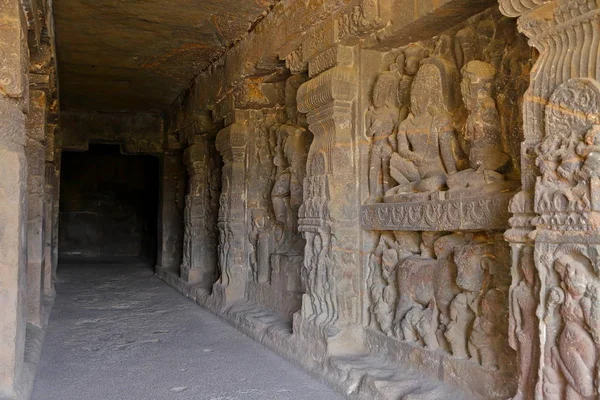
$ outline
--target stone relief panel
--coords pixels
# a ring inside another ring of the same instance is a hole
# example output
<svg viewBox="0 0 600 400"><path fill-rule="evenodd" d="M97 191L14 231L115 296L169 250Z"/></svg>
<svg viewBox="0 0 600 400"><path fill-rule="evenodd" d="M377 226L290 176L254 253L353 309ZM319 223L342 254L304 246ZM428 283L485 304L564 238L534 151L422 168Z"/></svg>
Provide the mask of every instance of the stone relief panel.
<svg viewBox="0 0 600 400"><path fill-rule="evenodd" d="M365 216L378 214L387 209L396 214L407 212L401 210L404 206L378 206L374 204L408 204L419 203L425 212L429 202L441 201L449 207L473 199L488 202L499 193L514 192L519 186L519 145L522 140L521 117L517 111L527 84L531 61L530 50L512 21L499 15L497 11L488 11L429 41L414 43L386 54L385 59L394 61L385 66L375 81L371 93L371 105L366 112L365 121L366 137L372 141L369 159L369 197L363 209L363 225L370 225ZM502 204L497 204L497 210L507 209L510 196L505 196ZM497 224L505 225L505 216ZM478 228L488 228L484 222ZM396 227L403 230L407 225Z"/></svg>
<svg viewBox="0 0 600 400"><path fill-rule="evenodd" d="M477 394L494 392L493 398L507 398L516 392L515 363L519 361L525 374L534 370L531 351L535 345L529 336L536 327L530 314L536 307L532 298L537 284L528 263L512 281L510 248L502 235L509 225L509 204L520 186L520 147L523 137L519 107L528 84L531 65L530 49L517 31L516 24L493 10L489 10L434 38L396 49L382 55L383 62L369 94L371 103L365 113L365 137L370 140L367 199L361 209L361 227L374 232L375 242L367 259L368 325L371 345L396 349L408 359L418 348L421 355L417 366L443 376ZM514 349L522 349L523 356L517 361ZM433 354L446 354L438 359L433 360ZM524 256L533 258L529 247ZM516 312L509 321L509 308Z"/></svg>
<svg viewBox="0 0 600 400"><path fill-rule="evenodd" d="M390 337L433 350L443 350L457 358L471 360L487 369L496 370L510 365L510 360L501 359L511 352L507 351L508 291L510 283L508 252L500 237L482 232L461 233L433 232L410 232L394 231L382 233L376 248L370 257L368 280L371 301L370 312L371 318L370 327L380 331Z"/></svg>
<svg viewBox="0 0 600 400"><path fill-rule="evenodd" d="M258 302L291 319L293 313L299 309L303 290L300 275L304 257L305 242L298 230L298 213L303 200L303 184L306 173L306 166L312 135L307 129L305 117L297 111L296 96L299 86L307 79L302 75L294 75L287 79L285 89L285 109L265 117L258 125L249 147L250 155L248 159L248 182L252 182L248 189L248 240L250 244L248 258L252 270L254 283L250 289L251 296L255 296Z"/></svg>

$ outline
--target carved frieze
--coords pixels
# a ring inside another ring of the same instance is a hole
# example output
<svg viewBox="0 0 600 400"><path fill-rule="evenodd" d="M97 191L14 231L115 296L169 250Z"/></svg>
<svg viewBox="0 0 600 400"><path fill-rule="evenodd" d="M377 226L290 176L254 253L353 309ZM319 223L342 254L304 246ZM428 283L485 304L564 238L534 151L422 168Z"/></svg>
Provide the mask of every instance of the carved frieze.
<svg viewBox="0 0 600 400"><path fill-rule="evenodd" d="M504 229L508 224L509 214L508 205L514 194L510 192L478 197L471 197L463 199L441 200L434 200L418 202L370 204L361 206L361 228L371 230L424 231L452 231L483 230L487 229L496 230Z"/></svg>

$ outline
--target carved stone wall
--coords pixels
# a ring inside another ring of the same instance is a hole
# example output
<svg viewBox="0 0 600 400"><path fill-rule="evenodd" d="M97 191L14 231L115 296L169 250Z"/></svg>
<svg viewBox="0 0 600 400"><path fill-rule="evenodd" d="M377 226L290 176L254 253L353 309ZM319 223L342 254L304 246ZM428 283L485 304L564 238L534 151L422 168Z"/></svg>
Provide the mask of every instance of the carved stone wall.
<svg viewBox="0 0 600 400"><path fill-rule="evenodd" d="M338 13L308 27L303 37L278 48L281 64L273 69L235 65L236 56L260 57L247 48L198 78L189 105L182 98L179 107L208 109L227 126L217 137L217 147L224 159L219 224L219 265L223 272L213 291L229 306L237 301L293 320L293 333L289 342L301 361L337 373L357 397L381 383L379 372L401 365L463 390L465 397L504 399L592 399L599 393L598 254L598 174L600 95L597 62L600 37L597 0L500 0L500 11L489 1L449 1L431 2L355 0ZM306 116L306 123L283 115L282 102L271 101L289 72L304 79L297 92L297 109ZM246 314L234 317L247 332L261 325ZM276 348L283 346L267 328L256 335ZM374 359L386 365L376 373L367 372ZM233 71L254 71L232 79Z"/></svg>

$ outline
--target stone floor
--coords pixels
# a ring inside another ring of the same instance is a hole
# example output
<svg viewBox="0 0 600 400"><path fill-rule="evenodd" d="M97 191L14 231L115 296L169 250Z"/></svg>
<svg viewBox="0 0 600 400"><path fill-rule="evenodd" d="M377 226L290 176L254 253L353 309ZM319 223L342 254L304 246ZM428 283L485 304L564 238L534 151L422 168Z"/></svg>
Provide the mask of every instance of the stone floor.
<svg viewBox="0 0 600 400"><path fill-rule="evenodd" d="M150 267L139 263L123 264L63 264L59 268L56 298L48 328L33 394L33 400L122 400L183 399L210 400L307 399L332 400L343 398L327 386L315 380L301 369L278 356L242 334L229 325L179 294L155 277Z"/></svg>

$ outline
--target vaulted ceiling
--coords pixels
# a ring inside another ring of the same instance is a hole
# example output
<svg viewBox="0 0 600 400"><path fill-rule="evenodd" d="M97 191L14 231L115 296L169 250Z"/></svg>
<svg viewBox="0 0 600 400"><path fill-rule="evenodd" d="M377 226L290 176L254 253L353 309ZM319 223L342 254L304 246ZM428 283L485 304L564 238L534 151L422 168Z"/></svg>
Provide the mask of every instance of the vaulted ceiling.
<svg viewBox="0 0 600 400"><path fill-rule="evenodd" d="M241 38L276 0L54 0L54 8L61 103L62 109L82 109L104 111L158 111L166 109L180 92L188 86L192 78L207 66L237 40Z"/></svg>

